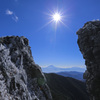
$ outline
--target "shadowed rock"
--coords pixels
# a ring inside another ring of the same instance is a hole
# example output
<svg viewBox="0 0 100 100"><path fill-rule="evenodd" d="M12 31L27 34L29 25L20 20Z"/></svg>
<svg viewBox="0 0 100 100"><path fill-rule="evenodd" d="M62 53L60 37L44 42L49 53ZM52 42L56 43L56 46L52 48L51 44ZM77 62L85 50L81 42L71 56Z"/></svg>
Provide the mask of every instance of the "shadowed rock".
<svg viewBox="0 0 100 100"><path fill-rule="evenodd" d="M100 100L100 21L89 21L91 22L87 22L82 28L78 30L77 35L78 33L78 41L77 41L81 52L83 55L84 60L85 58L85 64L87 68L87 69L84 74L84 78L86 79L87 89L90 95L90 100Z"/></svg>
<svg viewBox="0 0 100 100"><path fill-rule="evenodd" d="M37 65L35 63L33 59L29 45L28 39L24 37L12 36L10 37L1 37L0 40L0 100L52 100L51 94L49 89L46 83L46 80L43 73L41 72L41 68Z"/></svg>

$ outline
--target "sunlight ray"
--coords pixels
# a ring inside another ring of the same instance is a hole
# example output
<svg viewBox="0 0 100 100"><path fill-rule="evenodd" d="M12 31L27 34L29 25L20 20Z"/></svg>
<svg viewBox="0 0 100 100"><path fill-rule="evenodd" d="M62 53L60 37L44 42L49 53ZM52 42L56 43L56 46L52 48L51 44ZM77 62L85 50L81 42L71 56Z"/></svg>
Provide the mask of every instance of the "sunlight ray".
<svg viewBox="0 0 100 100"><path fill-rule="evenodd" d="M41 30L49 24L53 22L53 20L50 21L44 25L39 29L37 30L40 31Z"/></svg>
<svg viewBox="0 0 100 100"><path fill-rule="evenodd" d="M73 32L73 30L69 27L67 27L69 26L63 23L65 22L61 21L60 21L66 28Z"/></svg>

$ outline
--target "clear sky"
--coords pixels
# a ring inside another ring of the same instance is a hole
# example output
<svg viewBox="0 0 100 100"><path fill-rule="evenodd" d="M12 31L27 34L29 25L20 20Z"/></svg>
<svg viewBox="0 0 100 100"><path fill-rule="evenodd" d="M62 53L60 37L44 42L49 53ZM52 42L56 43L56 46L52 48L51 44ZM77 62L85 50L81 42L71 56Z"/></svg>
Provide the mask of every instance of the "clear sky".
<svg viewBox="0 0 100 100"><path fill-rule="evenodd" d="M0 0L0 36L14 35L23 36L27 37L29 40L33 56L35 62L41 66L44 67L51 65L54 65L58 67L84 67L84 63L85 63L77 45L77 38L76 31L83 26L85 22L100 18L100 0ZM49 23L48 25L46 24L52 20L52 17L49 15L57 11L64 14L62 14L62 20L65 25L63 25L60 21L58 25L57 23L57 27L55 30L55 22Z"/></svg>

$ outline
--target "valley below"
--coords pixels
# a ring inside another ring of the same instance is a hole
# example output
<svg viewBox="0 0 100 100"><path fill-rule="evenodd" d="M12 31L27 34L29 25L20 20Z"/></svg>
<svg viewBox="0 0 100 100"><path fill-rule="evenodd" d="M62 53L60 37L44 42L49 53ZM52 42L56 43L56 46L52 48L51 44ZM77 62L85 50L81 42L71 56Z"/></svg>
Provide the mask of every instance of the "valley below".
<svg viewBox="0 0 100 100"><path fill-rule="evenodd" d="M51 92L53 99L54 100L89 100L89 98L88 94L86 90L86 86L85 82L83 82L79 80L73 79L75 78L60 76L62 75L58 75L54 73L47 73L49 74L45 73L46 79L47 79L47 83L51 91Z"/></svg>

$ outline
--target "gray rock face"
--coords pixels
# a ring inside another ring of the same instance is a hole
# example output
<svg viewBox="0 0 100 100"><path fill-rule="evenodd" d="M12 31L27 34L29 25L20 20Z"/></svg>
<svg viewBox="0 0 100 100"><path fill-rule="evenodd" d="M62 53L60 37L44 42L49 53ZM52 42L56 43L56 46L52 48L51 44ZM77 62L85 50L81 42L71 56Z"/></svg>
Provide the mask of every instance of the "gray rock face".
<svg viewBox="0 0 100 100"><path fill-rule="evenodd" d="M52 100L52 97L49 89L46 83L46 80L43 73L41 72L41 68L37 65L35 63L33 59L29 45L28 39L24 38L26 37L10 36L12 37L4 37L0 38L0 100Z"/></svg>
<svg viewBox="0 0 100 100"><path fill-rule="evenodd" d="M77 31L78 37L78 43L80 50L83 55L84 60L85 58L85 63L87 67L87 69L84 74L84 78L86 79L87 88L90 95L90 100L100 100L100 21L89 21L91 22L87 22L83 27L84 28L79 29L78 33Z"/></svg>

